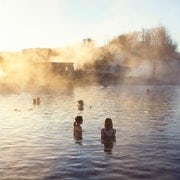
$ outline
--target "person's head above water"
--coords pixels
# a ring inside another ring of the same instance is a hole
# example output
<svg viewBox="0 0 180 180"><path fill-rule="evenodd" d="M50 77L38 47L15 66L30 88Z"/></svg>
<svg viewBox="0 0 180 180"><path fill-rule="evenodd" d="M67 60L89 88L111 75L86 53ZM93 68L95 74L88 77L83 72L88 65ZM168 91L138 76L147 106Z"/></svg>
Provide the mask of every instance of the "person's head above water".
<svg viewBox="0 0 180 180"><path fill-rule="evenodd" d="M76 116L75 119L74 125L79 125L83 123L83 117L81 116Z"/></svg>
<svg viewBox="0 0 180 180"><path fill-rule="evenodd" d="M112 119L111 118L107 118L105 119L104 128L108 130L108 129L112 129L113 127Z"/></svg>
<svg viewBox="0 0 180 180"><path fill-rule="evenodd" d="M80 106L84 106L84 101L83 100L79 100L77 101Z"/></svg>

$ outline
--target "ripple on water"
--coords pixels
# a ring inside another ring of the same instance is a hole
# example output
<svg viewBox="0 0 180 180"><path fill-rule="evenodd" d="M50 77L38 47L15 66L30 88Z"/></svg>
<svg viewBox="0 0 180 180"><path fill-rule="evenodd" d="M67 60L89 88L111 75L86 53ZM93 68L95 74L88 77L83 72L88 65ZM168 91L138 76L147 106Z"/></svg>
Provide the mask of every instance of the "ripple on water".
<svg viewBox="0 0 180 180"><path fill-rule="evenodd" d="M147 87L152 91L148 97L146 93L147 86L133 86L114 88L112 87L104 88L95 87L78 88L73 90L71 94L64 93L54 94L43 94L41 98L42 101L40 106L32 106L32 100L35 95L27 94L1 97L0 138L0 169L1 179L94 179L126 179L165 179L172 180L180 179L180 175L179 171L180 167L180 131L180 120L179 122L180 106L179 102L180 94L179 87L162 86ZM111 149L111 152L106 152L104 146L100 141L100 133L101 129L104 125L104 118L111 117L117 132L116 137L116 141ZM75 115L82 115L84 120L82 125L83 131L83 139L78 142L74 139L72 126ZM85 103L83 112L78 110L76 104L78 99L83 99ZM14 111L15 108L21 111Z"/></svg>

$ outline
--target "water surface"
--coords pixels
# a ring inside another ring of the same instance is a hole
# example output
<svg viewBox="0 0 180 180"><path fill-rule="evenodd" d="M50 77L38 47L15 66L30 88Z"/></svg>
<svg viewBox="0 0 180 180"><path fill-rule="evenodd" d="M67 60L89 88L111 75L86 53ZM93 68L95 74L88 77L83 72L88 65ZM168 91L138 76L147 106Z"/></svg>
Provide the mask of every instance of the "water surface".
<svg viewBox="0 0 180 180"><path fill-rule="evenodd" d="M73 88L72 90L56 93L44 93L40 94L22 93L18 95L1 95L0 100L1 104L0 115L0 179L104 179L154 179L173 180L180 179L180 86L120 86L103 88L99 86ZM112 118L114 126L117 132L116 137L116 141L111 149L111 152L106 152L104 146L100 140L100 132L106 117ZM83 126L83 138L80 142L74 139L72 125L76 115L82 115L84 119ZM83 98L85 105L83 111L79 111L77 107L77 101ZM32 99L39 96L42 102L39 106L32 105ZM147 96L147 88L151 90Z"/></svg>

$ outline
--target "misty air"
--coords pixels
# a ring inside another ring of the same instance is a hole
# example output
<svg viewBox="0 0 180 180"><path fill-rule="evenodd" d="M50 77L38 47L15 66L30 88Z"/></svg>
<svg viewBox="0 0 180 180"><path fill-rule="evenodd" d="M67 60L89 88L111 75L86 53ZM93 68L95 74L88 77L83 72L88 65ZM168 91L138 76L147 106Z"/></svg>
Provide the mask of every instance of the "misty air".
<svg viewBox="0 0 180 180"><path fill-rule="evenodd" d="M0 100L1 104L0 113L0 157L1 161L0 168L0 179L99 179L119 179L159 179L176 180L180 179L179 171L180 167L180 131L180 54L179 47L180 43L178 15L180 3L175 0L168 2L161 0L157 2L153 0L146 3L142 0L113 1L86 1L40 0L25 1L21 0L7 1L0 0Z"/></svg>

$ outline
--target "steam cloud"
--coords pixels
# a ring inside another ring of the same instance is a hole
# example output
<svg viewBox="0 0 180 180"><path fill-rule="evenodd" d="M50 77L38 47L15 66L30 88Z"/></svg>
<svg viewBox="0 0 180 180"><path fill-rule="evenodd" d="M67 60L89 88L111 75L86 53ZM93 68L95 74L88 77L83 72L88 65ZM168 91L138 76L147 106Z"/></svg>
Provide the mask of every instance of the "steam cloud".
<svg viewBox="0 0 180 180"><path fill-rule="evenodd" d="M147 52L140 51L141 54L139 58L135 43L130 43L131 46L129 50L124 47L123 43L114 43L110 42L102 47L97 47L91 39L85 39L82 44L66 47L59 49L41 48L29 49L25 49L18 52L0 52L0 93L20 93L23 91L56 90L69 88L71 82L79 83L109 81L114 81L117 83L128 83L135 80L134 77L146 79L151 78L154 70L152 61L148 59ZM157 68L156 76L161 80L166 80L171 82L180 83L179 72L180 62L178 58L165 63L162 61L156 61ZM53 67L49 66L42 66L43 63L47 63L49 62L70 62L74 63L75 75L76 77L75 82L72 76L71 81L65 76L58 74L53 71ZM121 41L123 40L121 36Z"/></svg>

